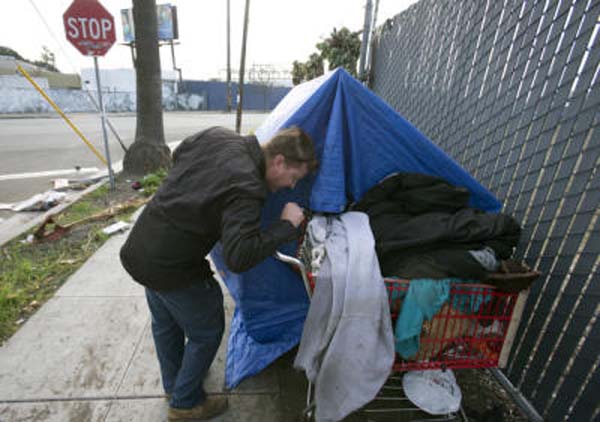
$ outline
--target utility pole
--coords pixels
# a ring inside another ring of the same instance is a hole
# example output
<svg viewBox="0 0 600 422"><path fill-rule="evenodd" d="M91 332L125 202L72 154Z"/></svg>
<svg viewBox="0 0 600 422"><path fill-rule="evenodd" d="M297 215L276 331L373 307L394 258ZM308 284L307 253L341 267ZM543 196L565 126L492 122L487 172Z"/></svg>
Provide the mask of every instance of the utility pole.
<svg viewBox="0 0 600 422"><path fill-rule="evenodd" d="M227 108L227 112L231 112L232 107L231 86L231 73L230 50L230 0L227 0L227 20L226 24L227 30L227 84L226 82L227 89L226 96Z"/></svg>
<svg viewBox="0 0 600 422"><path fill-rule="evenodd" d="M372 63L373 59L372 54L372 48L374 40L376 28L379 3L380 0L375 0L375 6L372 15L370 32L369 39L366 51L365 76L365 84L369 84Z"/></svg>
<svg viewBox="0 0 600 422"><path fill-rule="evenodd" d="M365 74L365 67L367 48L370 32L371 19L372 7L372 0L366 0L365 11L364 24L362 34L362 40L361 44L358 74L360 81L364 80Z"/></svg>
<svg viewBox="0 0 600 422"><path fill-rule="evenodd" d="M171 49L172 62L173 66L173 70L177 72L178 74L178 88L177 92L180 92L182 88L182 70L176 66L176 61L174 49L174 42L172 38L169 42Z"/></svg>
<svg viewBox="0 0 600 422"><path fill-rule="evenodd" d="M376 0L375 3L375 7L373 12L371 28L371 40L373 37L373 35L376 28L378 11L379 5L380 0Z"/></svg>
<svg viewBox="0 0 600 422"><path fill-rule="evenodd" d="M246 0L245 9L244 24L243 33L242 48L239 74L238 93L237 113L236 120L236 132L241 134L242 106L243 108L243 92L244 82L245 62L246 50L247 34L249 14L249 8L250 0Z"/></svg>

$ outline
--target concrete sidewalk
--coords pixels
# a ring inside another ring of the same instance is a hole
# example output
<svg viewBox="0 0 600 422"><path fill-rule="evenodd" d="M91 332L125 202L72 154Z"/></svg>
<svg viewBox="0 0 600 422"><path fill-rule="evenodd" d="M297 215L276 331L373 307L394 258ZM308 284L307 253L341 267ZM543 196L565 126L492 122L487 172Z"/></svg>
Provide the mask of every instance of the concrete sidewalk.
<svg viewBox="0 0 600 422"><path fill-rule="evenodd" d="M167 402L164 398L150 328L150 318L142 287L135 283L121 267L118 252L127 235L122 233L111 238L63 285L53 298L40 308L0 350L0 422L35 421L66 422L166 421ZM230 410L216 421L256 421L267 422L299 420L306 386L304 376L291 368L292 353L284 356L260 374L244 382L233 391L224 391L224 366L228 334L227 330L205 386L209 394L225 394L229 396ZM227 328L235 306L224 288Z"/></svg>

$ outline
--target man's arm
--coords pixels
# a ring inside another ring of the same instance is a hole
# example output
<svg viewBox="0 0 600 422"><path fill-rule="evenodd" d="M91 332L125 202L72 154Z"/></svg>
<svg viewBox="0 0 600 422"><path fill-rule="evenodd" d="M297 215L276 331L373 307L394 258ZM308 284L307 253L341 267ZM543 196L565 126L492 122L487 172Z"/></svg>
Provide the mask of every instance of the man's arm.
<svg viewBox="0 0 600 422"><path fill-rule="evenodd" d="M261 230L260 223L260 215L263 203L261 200L240 198L231 200L224 210L222 218L222 237L223 251L225 262L229 269L235 272L242 272L248 270L273 254L280 245L298 238L299 232L288 219L275 221L265 230Z"/></svg>

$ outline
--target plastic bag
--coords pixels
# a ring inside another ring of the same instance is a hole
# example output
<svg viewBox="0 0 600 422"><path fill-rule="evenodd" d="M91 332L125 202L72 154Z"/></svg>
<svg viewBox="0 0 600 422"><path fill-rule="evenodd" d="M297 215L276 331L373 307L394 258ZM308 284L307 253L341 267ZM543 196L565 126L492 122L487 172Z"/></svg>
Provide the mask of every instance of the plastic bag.
<svg viewBox="0 0 600 422"><path fill-rule="evenodd" d="M426 412L435 415L443 415L458 411L462 398L462 394L452 370L448 369L444 371L439 370L410 371L403 376L402 383L404 391L408 399L415 405Z"/></svg>

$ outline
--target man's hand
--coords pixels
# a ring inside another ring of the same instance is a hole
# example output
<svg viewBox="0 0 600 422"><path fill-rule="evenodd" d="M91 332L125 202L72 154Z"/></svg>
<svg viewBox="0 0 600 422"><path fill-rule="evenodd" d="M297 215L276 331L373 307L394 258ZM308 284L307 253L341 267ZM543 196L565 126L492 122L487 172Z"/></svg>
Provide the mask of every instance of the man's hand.
<svg viewBox="0 0 600 422"><path fill-rule="evenodd" d="M304 220L304 215L303 210L298 204L293 202L288 202L284 207L280 218L283 220L288 220L294 227L298 227Z"/></svg>

